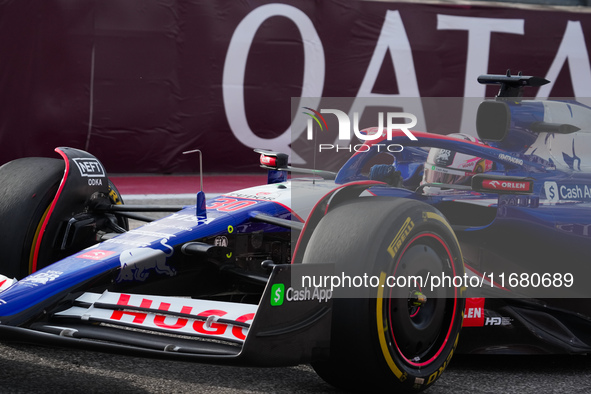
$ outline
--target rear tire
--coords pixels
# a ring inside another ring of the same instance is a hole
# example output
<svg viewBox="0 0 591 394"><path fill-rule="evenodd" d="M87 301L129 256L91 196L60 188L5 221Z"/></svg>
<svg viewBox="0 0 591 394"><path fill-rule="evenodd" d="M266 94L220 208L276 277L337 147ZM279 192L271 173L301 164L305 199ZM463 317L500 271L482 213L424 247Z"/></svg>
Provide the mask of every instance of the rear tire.
<svg viewBox="0 0 591 394"><path fill-rule="evenodd" d="M320 222L314 232L304 254L303 263L335 263L335 275L346 275L352 278L367 275L370 279L364 296L355 298L334 298L330 355L328 359L314 362L313 367L322 378L334 386L349 390L387 389L402 392L416 392L424 390L437 380L449 362L457 345L463 317L464 302L460 288L434 288L432 292L427 286L393 287L386 285L387 278L421 276L425 281L428 275L464 276L462 256L455 235L441 214L431 206L414 200L371 197L347 202L333 209Z"/></svg>

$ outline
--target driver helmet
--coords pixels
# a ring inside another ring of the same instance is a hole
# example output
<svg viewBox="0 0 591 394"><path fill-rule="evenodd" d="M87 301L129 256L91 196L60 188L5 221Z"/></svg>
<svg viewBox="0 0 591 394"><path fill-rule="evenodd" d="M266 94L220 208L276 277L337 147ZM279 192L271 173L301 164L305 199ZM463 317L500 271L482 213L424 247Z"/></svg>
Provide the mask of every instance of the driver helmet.
<svg viewBox="0 0 591 394"><path fill-rule="evenodd" d="M431 148L425 164L422 184L431 183L438 183L452 185L465 185L469 184L473 175L491 170L493 165L492 161L446 149L436 148ZM461 133L454 133L447 136L473 142L482 143L476 137Z"/></svg>

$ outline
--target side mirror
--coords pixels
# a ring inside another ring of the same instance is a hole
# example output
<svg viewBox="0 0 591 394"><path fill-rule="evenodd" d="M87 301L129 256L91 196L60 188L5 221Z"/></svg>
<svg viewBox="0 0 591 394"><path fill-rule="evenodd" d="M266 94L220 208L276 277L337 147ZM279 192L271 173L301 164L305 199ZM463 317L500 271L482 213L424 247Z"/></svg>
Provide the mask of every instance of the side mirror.
<svg viewBox="0 0 591 394"><path fill-rule="evenodd" d="M502 141L506 138L509 131L511 118L511 113L508 105L502 101L483 101L479 106L477 111L476 124L477 133L479 138L484 141L489 141L498 142Z"/></svg>

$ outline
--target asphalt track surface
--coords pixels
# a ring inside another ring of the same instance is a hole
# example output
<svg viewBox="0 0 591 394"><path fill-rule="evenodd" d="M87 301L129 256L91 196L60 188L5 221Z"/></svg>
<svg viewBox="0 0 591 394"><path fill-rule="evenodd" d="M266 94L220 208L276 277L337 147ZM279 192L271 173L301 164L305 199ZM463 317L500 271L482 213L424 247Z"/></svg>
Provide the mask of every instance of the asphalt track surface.
<svg viewBox="0 0 591 394"><path fill-rule="evenodd" d="M0 393L247 393L336 393L340 391L325 383L318 377L310 366L305 365L286 368L254 368L232 367L148 359L68 348L55 348L16 343L0 343ZM477 393L591 393L591 356L478 356L456 355L439 380L425 392L431 394ZM182 200L171 196L159 196L156 201L150 195L141 193L131 196L129 184L121 185L127 203L190 204L191 193L185 194ZM182 186L175 192L184 193L196 186L191 178L191 186ZM211 187L210 191L215 194L226 190Z"/></svg>
<svg viewBox="0 0 591 394"><path fill-rule="evenodd" d="M50 348L21 344L1 344L0 349L0 392L5 393L238 393L336 393L340 392L322 381L308 365L285 368L259 368L227 367L146 359L121 355L106 354L73 349ZM431 394L479 393L591 393L591 356L471 356L457 355L434 386L424 392Z"/></svg>

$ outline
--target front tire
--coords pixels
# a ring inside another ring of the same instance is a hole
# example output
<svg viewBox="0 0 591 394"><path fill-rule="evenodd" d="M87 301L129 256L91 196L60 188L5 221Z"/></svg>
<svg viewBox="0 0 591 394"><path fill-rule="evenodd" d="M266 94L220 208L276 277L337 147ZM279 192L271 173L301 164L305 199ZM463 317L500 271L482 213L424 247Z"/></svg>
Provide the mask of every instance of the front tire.
<svg viewBox="0 0 591 394"><path fill-rule="evenodd" d="M45 215L58 189L59 184L63 176L65 165L62 160L47 158L24 158L9 162L0 167L0 249L3 255L0 269L0 273L10 277L22 278L30 273L30 260L34 239L38 231L38 227Z"/></svg>
<svg viewBox="0 0 591 394"><path fill-rule="evenodd" d="M464 272L462 257L455 234L441 214L431 206L414 200L371 197L347 202L328 212L315 229L304 255L303 263L335 263L335 275L353 278L370 278L364 294L342 292L333 301L333 313L330 355L328 359L314 362L313 367L322 378L336 387L347 389L365 390L373 388L413 392L422 391L435 382L448 364L456 347L462 323L464 304L460 288L452 286L448 288L427 286L432 275L463 276ZM405 278L406 284L394 281L388 282L392 278ZM411 283L412 277L423 278Z"/></svg>
<svg viewBox="0 0 591 394"><path fill-rule="evenodd" d="M41 232L41 226L55 197L61 181L64 175L65 165L64 160L49 158L22 158L3 164L0 169L0 249L2 256L0 263L0 273L11 278L23 278L33 272L34 247ZM73 253L78 250L72 250L58 251L59 247L51 246L39 251L44 257L45 265L55 262L61 254ZM108 198L111 204L123 204L121 196L113 184L109 180L109 195L103 198ZM127 219L113 214L108 220L115 223L125 231L128 227ZM80 244L91 244L97 241L89 238L81 241ZM72 212L73 216L80 212ZM39 265L37 269L43 268Z"/></svg>

